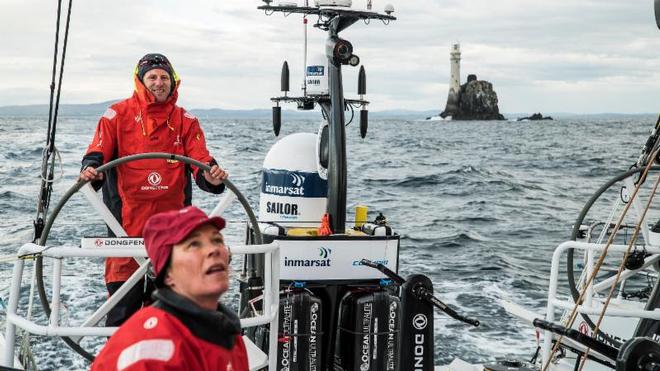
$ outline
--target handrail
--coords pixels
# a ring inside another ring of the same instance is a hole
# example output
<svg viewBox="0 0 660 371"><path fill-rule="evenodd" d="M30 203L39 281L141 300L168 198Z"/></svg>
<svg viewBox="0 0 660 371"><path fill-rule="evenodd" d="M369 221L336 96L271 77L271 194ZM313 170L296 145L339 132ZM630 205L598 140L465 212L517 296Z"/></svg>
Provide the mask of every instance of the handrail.
<svg viewBox="0 0 660 371"><path fill-rule="evenodd" d="M18 303L21 293L21 284L25 258L37 255L55 259L53 273L53 303L58 304L61 284L61 269L62 259L80 257L147 257L145 248L90 248L41 246L33 243L25 243L18 251L12 274L10 297L7 309L6 339L1 366L13 367L16 327L21 328L30 333L43 336L64 336L71 337L98 336L110 336L116 331L117 327L92 327L83 325L94 321L90 318L84 321L82 326L60 326L59 304L54 306L47 325L41 325L18 314ZM265 261L264 310L260 316L241 319L241 327L243 328L269 324L270 328L269 339L270 349L268 354L276 354L277 346L280 267L280 246L276 241L269 244L231 246L232 255L265 254ZM275 370L277 357L269 357L269 367Z"/></svg>
<svg viewBox="0 0 660 371"><path fill-rule="evenodd" d="M577 305L571 300L563 300L559 298L557 294L560 263L561 257L565 252L571 249L582 250L590 252L596 252L605 250L606 244L601 244L573 241L567 241L560 244L553 253L552 260L548 293L548 299L546 311L546 320L550 322L555 322L555 308L572 309ZM660 309L650 311L648 310L638 310L618 309L608 308L606 316L656 319L660 320ZM553 334L546 330L544 333L544 339L542 351L542 364L546 364L551 356ZM585 314L601 314L601 308L581 304L577 306L577 312ZM628 245L609 245L608 252L616 252L625 253L628 249ZM660 247L650 245L646 245L645 248L648 253L654 254L660 254Z"/></svg>

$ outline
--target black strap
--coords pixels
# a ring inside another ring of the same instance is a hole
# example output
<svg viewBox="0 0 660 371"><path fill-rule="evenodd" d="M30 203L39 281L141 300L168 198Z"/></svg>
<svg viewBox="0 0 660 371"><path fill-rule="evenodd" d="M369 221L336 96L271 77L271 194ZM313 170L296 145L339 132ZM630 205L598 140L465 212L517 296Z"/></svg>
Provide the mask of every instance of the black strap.
<svg viewBox="0 0 660 371"><path fill-rule="evenodd" d="M49 150L52 154L54 147L56 128L58 113L61 91L65 60L66 56L66 52L68 43L68 37L70 25L72 2L72 0L69 1L67 16L63 46L62 51L62 59L60 64L59 79L57 89L57 95L54 110L52 125L51 137L49 139L49 143L50 145Z"/></svg>

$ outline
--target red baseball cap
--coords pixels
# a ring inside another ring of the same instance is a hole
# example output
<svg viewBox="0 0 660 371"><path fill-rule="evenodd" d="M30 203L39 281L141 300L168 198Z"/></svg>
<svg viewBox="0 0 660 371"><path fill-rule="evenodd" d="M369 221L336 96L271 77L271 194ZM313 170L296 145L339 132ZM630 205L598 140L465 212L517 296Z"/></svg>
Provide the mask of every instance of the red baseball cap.
<svg viewBox="0 0 660 371"><path fill-rule="evenodd" d="M194 206L190 206L182 209L159 213L154 215L147 220L143 230L143 236L148 256L151 261L155 275L158 276L166 264L172 251L173 245L179 243L198 227L205 224L211 224L221 230L225 227L226 221L222 218L218 216L209 218L202 210Z"/></svg>

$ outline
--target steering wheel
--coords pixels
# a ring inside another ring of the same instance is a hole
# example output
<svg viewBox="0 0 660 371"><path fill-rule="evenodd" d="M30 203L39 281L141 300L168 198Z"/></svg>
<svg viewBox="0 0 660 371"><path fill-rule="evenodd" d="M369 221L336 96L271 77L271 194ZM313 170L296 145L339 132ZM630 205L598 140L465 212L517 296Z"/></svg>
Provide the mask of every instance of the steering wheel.
<svg viewBox="0 0 660 371"><path fill-rule="evenodd" d="M118 158L97 168L97 172L104 173L122 164L138 160L153 159L160 159L178 161L188 165L196 166L202 171L206 171L210 170L210 166L188 157L174 154L164 153L145 153ZM48 217L40 239L38 243L41 246L46 246L50 231L59 213L70 198L90 181L79 181L67 191ZM230 180L226 179L223 182L227 188L234 193L241 204L248 218L254 232L254 241L258 244L263 244L263 238L259 229L257 219L247 200L244 196L234 185ZM46 315L50 317L51 311L51 307L45 289L43 274L43 256L37 256L35 265L37 286L40 301ZM63 340L75 351L85 358L90 361L94 361L94 356L85 350L75 341L69 337L62 337ZM106 218L112 218L114 222L118 223L114 217L106 215Z"/></svg>

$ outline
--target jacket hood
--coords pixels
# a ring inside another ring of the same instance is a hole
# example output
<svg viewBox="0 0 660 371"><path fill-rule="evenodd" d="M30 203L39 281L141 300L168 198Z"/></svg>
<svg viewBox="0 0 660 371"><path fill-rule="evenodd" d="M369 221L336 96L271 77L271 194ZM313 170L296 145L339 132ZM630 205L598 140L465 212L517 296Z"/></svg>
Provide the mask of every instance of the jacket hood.
<svg viewBox="0 0 660 371"><path fill-rule="evenodd" d="M134 78L135 89L134 94L138 99L143 107L148 107L154 105L158 106L161 105L175 105L177 101L178 97L178 89L180 85L181 81L179 77L173 69L172 71L173 83L172 90L166 101L160 103L156 102L154 95L150 92L139 78L138 75L138 71L137 66L133 74Z"/></svg>

